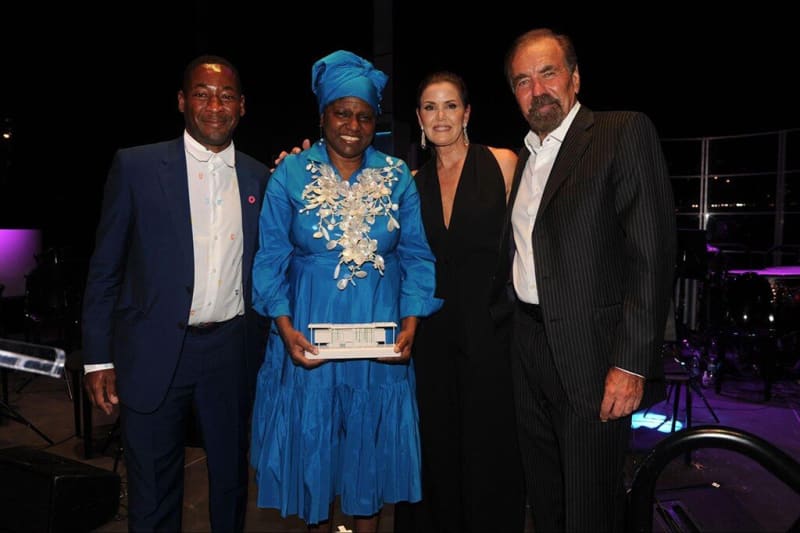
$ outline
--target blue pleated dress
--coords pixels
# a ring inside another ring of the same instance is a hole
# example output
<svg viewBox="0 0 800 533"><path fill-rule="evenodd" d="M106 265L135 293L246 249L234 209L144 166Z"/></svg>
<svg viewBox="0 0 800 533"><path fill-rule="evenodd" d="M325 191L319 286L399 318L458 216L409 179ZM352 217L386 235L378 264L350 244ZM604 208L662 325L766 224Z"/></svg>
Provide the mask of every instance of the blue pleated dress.
<svg viewBox="0 0 800 533"><path fill-rule="evenodd" d="M253 267L254 309L267 317L292 316L294 327L310 338L308 323L349 323L396 322L407 316L426 316L437 310L443 302L433 297L435 284L434 259L424 234L417 190L405 163L369 147L365 154L363 168L342 185L330 162L322 140L304 152L288 156L273 173L268 184L260 218L260 244ZM297 515L311 525L328 519L330 504L340 495L342 513L371 516L385 503L421 500L420 450L413 364L387 364L368 359L334 360L310 370L293 364L273 323L258 380L253 416L250 462L256 471L258 507L278 508L283 516Z"/></svg>

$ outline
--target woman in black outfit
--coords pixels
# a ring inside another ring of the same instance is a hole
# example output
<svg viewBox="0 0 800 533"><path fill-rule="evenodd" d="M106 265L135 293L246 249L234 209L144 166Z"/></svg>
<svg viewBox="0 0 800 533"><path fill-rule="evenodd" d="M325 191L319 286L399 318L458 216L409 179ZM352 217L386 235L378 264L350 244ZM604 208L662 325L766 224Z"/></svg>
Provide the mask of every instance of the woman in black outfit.
<svg viewBox="0 0 800 533"><path fill-rule="evenodd" d="M476 532L498 531L511 532L524 530L524 488L516 431L509 360L509 326L495 324L489 313L491 280L496 268L507 199L517 158L513 151L469 143L467 129L471 110L463 78L451 72L437 72L424 78L418 91L417 114L422 132L422 147L430 146L434 154L416 173L426 234L436 258L437 296L446 300L441 310L423 320L418 328L413 351L416 373L422 448L422 503L395 505L395 531Z"/></svg>

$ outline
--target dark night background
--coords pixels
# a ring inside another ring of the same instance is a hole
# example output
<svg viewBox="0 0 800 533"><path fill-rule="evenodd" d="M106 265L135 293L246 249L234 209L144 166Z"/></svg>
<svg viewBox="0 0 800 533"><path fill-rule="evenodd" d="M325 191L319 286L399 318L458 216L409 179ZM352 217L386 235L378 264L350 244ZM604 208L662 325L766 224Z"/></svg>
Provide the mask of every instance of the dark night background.
<svg viewBox="0 0 800 533"><path fill-rule="evenodd" d="M585 9L568 3L551 4L497 0L471 10L456 2L396 1L393 8L373 1L332 2L322 8L315 3L185 2L179 9L166 2L136 2L91 9L72 3L48 7L30 2L3 8L5 48L0 81L0 119L11 119L15 138L0 149L0 227L42 227L46 247L67 247L80 259L91 251L107 168L116 148L170 139L182 133L182 117L177 111L176 96L184 64L200 52L227 56L241 69L247 110L235 137L236 146L265 162L306 137L318 137L318 117L310 83L310 67L317 58L342 47L373 59L373 42L393 43L392 118L400 127L399 147L417 141L419 132L414 114L415 87L423 74L443 67L463 74L471 90L473 113L469 129L472 141L517 148L527 129L503 76L503 55L514 37L532 27L548 26L571 35L576 43L582 80L581 102L594 109L630 109L648 112L663 137L693 137L748 133L800 127L794 69L797 31L788 12L761 1L755 14L722 7L712 14L699 15L697 4L640 3L638 8ZM373 24L376 4L379 24Z"/></svg>

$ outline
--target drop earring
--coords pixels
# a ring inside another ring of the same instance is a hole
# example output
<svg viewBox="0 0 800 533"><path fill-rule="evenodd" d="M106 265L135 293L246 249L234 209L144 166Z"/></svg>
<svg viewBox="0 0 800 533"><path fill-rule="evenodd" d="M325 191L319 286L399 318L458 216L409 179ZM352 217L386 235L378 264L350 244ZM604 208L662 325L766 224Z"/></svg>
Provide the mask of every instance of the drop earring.
<svg viewBox="0 0 800 533"><path fill-rule="evenodd" d="M427 145L426 141L426 137L424 131L425 130L421 128L421 136L420 145L421 149L425 150Z"/></svg>
<svg viewBox="0 0 800 533"><path fill-rule="evenodd" d="M469 140L467 132L467 125L465 122L463 125L463 141L465 146L468 146L469 144Z"/></svg>

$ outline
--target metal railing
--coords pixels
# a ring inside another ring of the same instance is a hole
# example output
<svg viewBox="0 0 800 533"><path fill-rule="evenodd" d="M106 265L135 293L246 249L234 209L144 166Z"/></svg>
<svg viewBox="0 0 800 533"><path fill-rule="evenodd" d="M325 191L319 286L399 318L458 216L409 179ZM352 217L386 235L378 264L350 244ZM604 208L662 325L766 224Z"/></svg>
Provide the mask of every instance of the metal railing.
<svg viewBox="0 0 800 533"><path fill-rule="evenodd" d="M711 244L730 256L735 268L759 268L781 264L787 247L791 249L800 246L800 191L800 128L740 135L694 138L663 139L662 143L670 170L676 202L679 228L706 230ZM796 254L785 258L796 263L800 261Z"/></svg>
<svg viewBox="0 0 800 533"><path fill-rule="evenodd" d="M800 464L790 456L772 444L762 438L742 430L721 426L698 426L672 434L658 443L642 461L634 474L632 483L628 493L628 505L627 528L628 532L653 532L653 520L656 484L659 476L666 466L675 458L700 448L721 448L740 453L754 460L800 495ZM800 515L787 531L800 531Z"/></svg>

